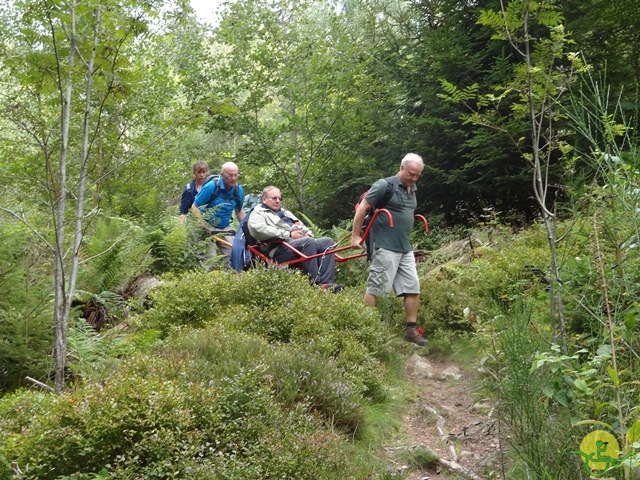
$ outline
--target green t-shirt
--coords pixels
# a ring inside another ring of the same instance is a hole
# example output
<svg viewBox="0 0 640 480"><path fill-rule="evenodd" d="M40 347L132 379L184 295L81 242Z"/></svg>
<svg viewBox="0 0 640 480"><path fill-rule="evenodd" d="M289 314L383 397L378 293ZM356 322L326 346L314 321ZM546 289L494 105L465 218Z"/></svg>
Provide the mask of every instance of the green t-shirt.
<svg viewBox="0 0 640 480"><path fill-rule="evenodd" d="M387 214L379 214L369 233L373 248L382 248L397 252L406 253L412 250L410 238L414 220L414 213L417 206L416 191L415 184L409 193L399 181L394 193L384 208L391 212L393 219L393 228L389 227ZM366 200L373 205L383 198L387 187L386 179L380 179L373 184L366 196Z"/></svg>

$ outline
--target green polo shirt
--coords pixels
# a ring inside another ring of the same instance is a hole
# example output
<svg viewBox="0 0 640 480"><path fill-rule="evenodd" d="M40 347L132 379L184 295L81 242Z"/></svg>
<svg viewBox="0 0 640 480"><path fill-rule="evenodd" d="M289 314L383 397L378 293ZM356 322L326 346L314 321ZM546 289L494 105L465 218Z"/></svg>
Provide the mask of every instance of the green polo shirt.
<svg viewBox="0 0 640 480"><path fill-rule="evenodd" d="M379 214L369 233L374 248L382 248L397 252L406 253L412 250L410 238L414 220L414 213L417 205L415 184L409 193L405 186L399 183L393 195L384 208L391 212L393 219L393 228L389 227L387 214ZM366 200L374 205L383 198L387 187L386 179L380 179L373 184L366 196Z"/></svg>

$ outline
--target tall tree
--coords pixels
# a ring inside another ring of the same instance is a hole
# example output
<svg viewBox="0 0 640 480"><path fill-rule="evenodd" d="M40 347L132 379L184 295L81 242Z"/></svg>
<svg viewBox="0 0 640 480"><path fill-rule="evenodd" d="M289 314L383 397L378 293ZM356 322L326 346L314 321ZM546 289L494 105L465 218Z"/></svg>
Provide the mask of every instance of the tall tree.
<svg viewBox="0 0 640 480"><path fill-rule="evenodd" d="M440 79L447 78L464 88L475 83L486 84L505 74L510 62L503 46L490 41L491 32L477 24L481 8L499 7L499 2L492 0L472 2L456 0L411 0L407 11L388 11L388 21L395 23L396 29L387 29L392 40L386 44L387 54L383 61L385 67L401 84L404 93L398 106L397 126L390 130L390 141L402 146L404 151L415 150L423 155L426 161L425 171L420 183L421 210L433 213L442 213L449 223L477 221L485 209L490 207L504 212L517 209L521 211L531 210L529 177L507 135L496 131L484 131L461 120L462 107L448 102L440 97L442 92ZM527 124L515 119L513 127L525 129Z"/></svg>
<svg viewBox="0 0 640 480"><path fill-rule="evenodd" d="M553 170L562 169L561 162L566 159L571 150L563 138L561 98L575 80L578 74L587 70L578 55L570 51L571 40L565 32L561 12L551 3L538 3L527 0L514 0L503 4L500 10L483 10L479 21L494 31L493 39L507 43L520 61L513 64L512 72L504 84L490 85L490 92L477 95L480 85L474 84L462 90L444 79L443 85L451 100L465 104L471 112L465 119L473 124L505 132L510 135L530 169L534 196L547 232L550 252L550 318L556 328L557 338L565 350L567 343L561 287L562 280L557 254L557 201L559 194L558 184L554 180ZM528 135L515 136L509 130L511 117L526 119L529 127ZM501 105L506 105L511 113L505 117Z"/></svg>
<svg viewBox="0 0 640 480"><path fill-rule="evenodd" d="M309 206L307 189L317 181L329 186L332 177L331 168L341 156L343 147L336 134L352 117L352 96L355 92L358 64L351 63L356 57L344 34L344 25L337 21L335 9L325 2L310 2L246 0L234 3L230 6L215 38L219 45L224 45L228 53L217 60L214 89L218 99L211 106L212 128L228 130L243 135L245 144L240 152L243 161L262 167L266 180L278 184L295 200L287 205L306 211Z"/></svg>
<svg viewBox="0 0 640 480"><path fill-rule="evenodd" d="M567 0L558 3L566 19L565 23L579 47L586 60L598 74L600 83L606 83L615 97L620 96L621 100L620 106L636 132L634 136L638 135L638 122L640 118L640 10L635 0Z"/></svg>
<svg viewBox="0 0 640 480"><path fill-rule="evenodd" d="M27 223L52 253L54 260L54 313L55 392L62 391L65 383L66 341L72 302L75 294L80 256L80 248L87 222L96 203L86 204L88 189L91 185L92 165L98 164L102 154L105 125L111 125L118 133L115 145L125 136L118 115L118 106L126 91L126 73L130 65L127 50L136 38L147 30L148 15L156 5L151 2L140 6L98 0L86 2L49 0L41 2L26 0L6 5L15 18L7 24L12 35L3 66L11 73L5 88L13 90L15 97L2 99L2 109L10 120L26 134L37 151L32 151L34 164L33 175L44 183L35 196L47 206L53 226L53 235L19 213L20 206L2 207L4 212ZM27 52L26 63L18 52Z"/></svg>

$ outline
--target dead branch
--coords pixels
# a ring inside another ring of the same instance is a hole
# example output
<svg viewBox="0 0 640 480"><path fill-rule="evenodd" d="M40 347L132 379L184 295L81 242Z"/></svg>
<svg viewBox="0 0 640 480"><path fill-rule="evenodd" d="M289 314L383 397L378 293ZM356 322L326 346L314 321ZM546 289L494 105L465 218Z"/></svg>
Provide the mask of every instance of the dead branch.
<svg viewBox="0 0 640 480"><path fill-rule="evenodd" d="M31 377L27 376L26 375L25 379L33 383L39 387L52 393L56 392L53 388Z"/></svg>

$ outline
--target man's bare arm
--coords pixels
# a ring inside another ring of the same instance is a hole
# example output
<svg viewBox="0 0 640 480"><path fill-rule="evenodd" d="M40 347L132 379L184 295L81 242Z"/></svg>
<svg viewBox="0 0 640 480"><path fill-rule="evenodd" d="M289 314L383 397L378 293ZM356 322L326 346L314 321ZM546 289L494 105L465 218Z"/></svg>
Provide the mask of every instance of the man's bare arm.
<svg viewBox="0 0 640 480"><path fill-rule="evenodd" d="M358 247L363 248L362 243L363 243L362 236L362 228L367 211L373 208L373 205L369 203L365 198L360 203L354 215L351 239L351 245L354 247Z"/></svg>

